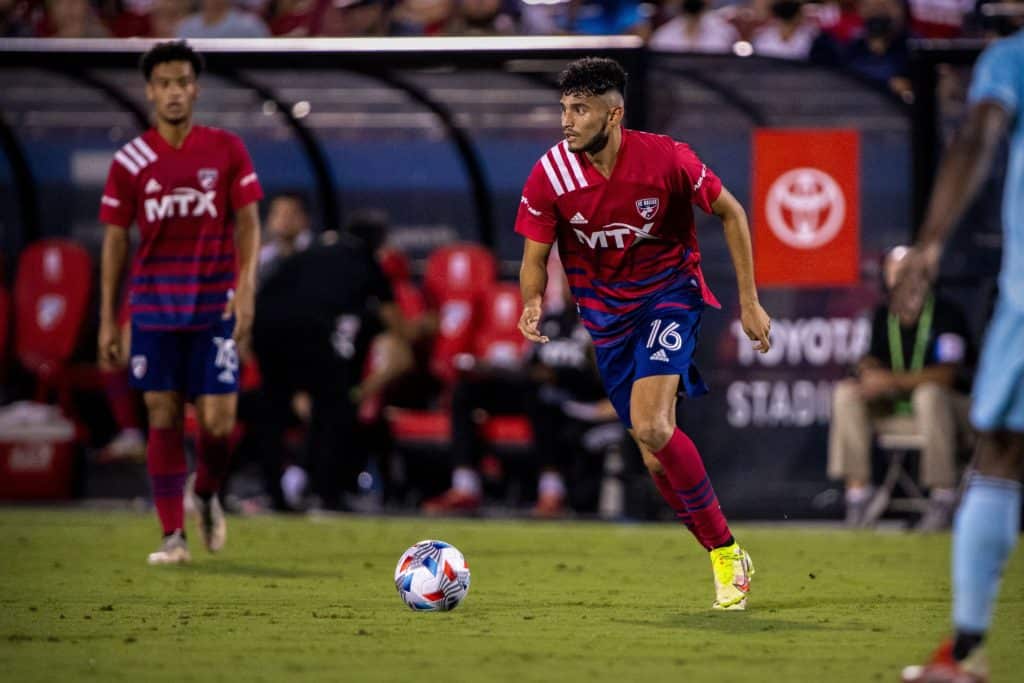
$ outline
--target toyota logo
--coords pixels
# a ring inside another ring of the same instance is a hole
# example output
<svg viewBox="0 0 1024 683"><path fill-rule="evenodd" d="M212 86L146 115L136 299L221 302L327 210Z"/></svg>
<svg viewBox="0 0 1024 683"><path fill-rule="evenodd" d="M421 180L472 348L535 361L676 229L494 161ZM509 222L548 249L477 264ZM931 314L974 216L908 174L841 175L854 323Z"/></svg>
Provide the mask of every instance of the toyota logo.
<svg viewBox="0 0 1024 683"><path fill-rule="evenodd" d="M783 174L773 183L768 192L766 202L766 214L769 227L778 238L790 247L807 250L818 248L832 240L841 229L845 216L846 204L841 188L829 174L815 168L804 167L791 170Z"/></svg>

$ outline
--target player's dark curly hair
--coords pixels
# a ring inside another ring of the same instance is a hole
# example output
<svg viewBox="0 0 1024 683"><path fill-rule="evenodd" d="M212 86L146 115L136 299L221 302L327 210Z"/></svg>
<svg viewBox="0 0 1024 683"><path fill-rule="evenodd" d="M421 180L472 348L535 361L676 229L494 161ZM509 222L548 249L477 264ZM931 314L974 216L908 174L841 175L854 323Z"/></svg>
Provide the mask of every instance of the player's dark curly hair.
<svg viewBox="0 0 1024 683"><path fill-rule="evenodd" d="M202 56L183 40L179 41L169 41L156 44L141 57L139 67L148 82L153 70L159 64L175 61L186 61L191 63L195 76L198 77L204 69L205 63Z"/></svg>
<svg viewBox="0 0 1024 683"><path fill-rule="evenodd" d="M558 85L562 94L585 95L601 95L614 90L624 95L627 78L627 74L619 63L612 59L595 57L586 57L571 62L561 73L558 80Z"/></svg>

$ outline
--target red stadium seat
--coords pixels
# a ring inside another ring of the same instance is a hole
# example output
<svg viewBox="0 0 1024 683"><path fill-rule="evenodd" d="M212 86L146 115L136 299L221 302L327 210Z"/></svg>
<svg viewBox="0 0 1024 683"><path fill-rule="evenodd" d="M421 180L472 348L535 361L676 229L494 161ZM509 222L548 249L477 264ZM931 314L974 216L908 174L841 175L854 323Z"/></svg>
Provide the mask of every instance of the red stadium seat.
<svg viewBox="0 0 1024 683"><path fill-rule="evenodd" d="M92 285L92 260L84 248L68 240L52 239L33 243L20 256L14 292L15 350L20 363L40 380L38 399L44 398L49 389L57 388L65 393L67 364L78 341L88 310Z"/></svg>
<svg viewBox="0 0 1024 683"><path fill-rule="evenodd" d="M424 296L411 280L411 270L407 256L397 249L384 249L379 258L381 267L390 282L396 303L406 319L413 320L420 318L427 310Z"/></svg>
<svg viewBox="0 0 1024 683"><path fill-rule="evenodd" d="M10 308L10 298L6 289L0 284L0 376L3 376L4 367L7 357L9 337L9 332L11 323Z"/></svg>

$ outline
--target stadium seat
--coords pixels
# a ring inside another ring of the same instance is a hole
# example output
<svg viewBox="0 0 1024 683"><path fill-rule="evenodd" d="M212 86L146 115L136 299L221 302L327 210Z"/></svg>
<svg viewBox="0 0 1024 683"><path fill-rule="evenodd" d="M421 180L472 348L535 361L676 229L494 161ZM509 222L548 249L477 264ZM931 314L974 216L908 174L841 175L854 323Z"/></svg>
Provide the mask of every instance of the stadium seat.
<svg viewBox="0 0 1024 683"><path fill-rule="evenodd" d="M412 322L419 319L427 310L423 294L412 281L409 263L407 256L397 249L384 249L380 256L380 264L391 285L395 300L404 317Z"/></svg>
<svg viewBox="0 0 1024 683"><path fill-rule="evenodd" d="M11 322L10 313L10 298L6 288L0 285L0 376L2 376L7 358L10 326Z"/></svg>
<svg viewBox="0 0 1024 683"><path fill-rule="evenodd" d="M879 432L876 441L877 447L887 456L888 464L886 475L869 503L864 516L863 525L871 527L888 511L924 513L928 506L928 498L907 470L907 461L910 451L920 451L924 444L924 435L917 431L912 418L904 417L895 417L887 420L879 426ZM896 497L897 486L903 493L902 497Z"/></svg>
<svg viewBox="0 0 1024 683"><path fill-rule="evenodd" d="M72 371L68 363L77 343L87 315L92 286L92 259L83 247L69 240L51 239L34 243L24 250L19 260L14 292L15 352L20 363L38 379L36 400L43 401L56 389L61 406L69 413L71 384L89 380L87 371Z"/></svg>

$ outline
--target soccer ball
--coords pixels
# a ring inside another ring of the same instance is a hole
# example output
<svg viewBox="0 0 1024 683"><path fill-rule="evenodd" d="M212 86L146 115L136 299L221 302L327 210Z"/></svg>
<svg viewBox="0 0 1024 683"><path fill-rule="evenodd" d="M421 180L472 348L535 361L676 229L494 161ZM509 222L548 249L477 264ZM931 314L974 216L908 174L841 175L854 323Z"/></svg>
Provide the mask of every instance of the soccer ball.
<svg viewBox="0 0 1024 683"><path fill-rule="evenodd" d="M425 540L415 544L402 554L395 569L395 585L402 600L414 611L448 611L457 607L468 593L470 582L469 568L462 553L452 545L436 540Z"/></svg>

